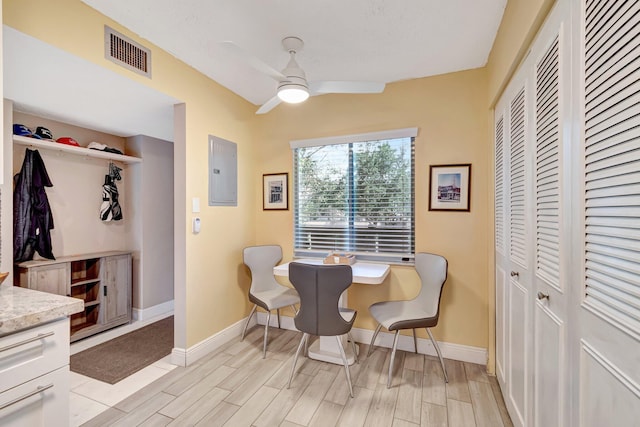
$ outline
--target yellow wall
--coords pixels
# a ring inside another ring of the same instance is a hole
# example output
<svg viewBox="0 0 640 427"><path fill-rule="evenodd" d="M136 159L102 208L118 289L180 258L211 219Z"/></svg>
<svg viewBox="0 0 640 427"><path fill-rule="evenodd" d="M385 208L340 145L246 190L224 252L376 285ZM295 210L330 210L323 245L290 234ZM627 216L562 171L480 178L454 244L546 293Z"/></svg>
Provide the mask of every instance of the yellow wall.
<svg viewBox="0 0 640 427"><path fill-rule="evenodd" d="M487 205L488 165L486 153L489 148L486 114L486 73L482 69L390 84L380 95L327 95L315 97L300 105L280 105L267 115L258 117L256 154L260 159L253 177L256 185L260 185L262 173L288 172L292 177L292 152L289 147L289 140L360 133L418 126L419 133L416 139L416 250L443 254L449 260L449 277L444 289L440 324L433 331L438 340L484 348L488 346L487 273ZM428 198L429 164L472 163L471 212L428 212ZM354 285L349 289L349 305L358 310L357 327L372 329L376 326L368 313L367 307L375 301L413 297L418 292L419 282L413 268L393 267L389 278L380 286ZM282 246L286 258L290 260L293 249L293 211L263 211L258 208L256 235L258 244L278 243ZM261 206L261 194L256 194L256 205ZM427 337L426 332L421 330L422 337Z"/></svg>
<svg viewBox="0 0 640 427"><path fill-rule="evenodd" d="M190 347L248 315L246 292L248 288L248 275L242 265L241 248L254 242L255 234L254 218L256 186L253 180L254 158L250 155L252 142L251 124L255 117L252 105L145 40L138 37L77 0L4 0L3 5L4 23L20 31L183 101L186 105L186 146L176 146L174 150L185 150L187 175L175 183L183 188L186 200L176 200L177 205L183 208L187 219L184 224L186 235L186 277L178 281L177 286L186 286L186 343L181 344ZM207 141L209 133L238 143L239 172L238 181L239 196L238 207L207 207ZM153 79L148 79L120 67L104 59L103 33L105 24L140 42L152 50ZM202 232L194 236L190 231L191 197L199 197L202 205ZM40 65L34 57L34 66Z"/></svg>

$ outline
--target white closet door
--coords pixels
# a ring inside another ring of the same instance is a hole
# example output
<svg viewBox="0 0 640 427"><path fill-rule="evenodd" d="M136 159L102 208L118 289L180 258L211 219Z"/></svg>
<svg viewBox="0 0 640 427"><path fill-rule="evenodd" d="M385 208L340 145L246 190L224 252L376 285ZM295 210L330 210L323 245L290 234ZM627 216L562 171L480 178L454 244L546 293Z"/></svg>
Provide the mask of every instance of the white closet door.
<svg viewBox="0 0 640 427"><path fill-rule="evenodd" d="M531 193L530 179L529 179L531 160L527 146L529 142L529 96L527 79L509 103L510 130L509 155L509 263L509 284L507 294L508 327L507 346L508 359L507 364L507 400L512 409L512 417L515 425L528 425L529 395L531 388L531 378L529 374L531 349L530 316L531 275L530 270L530 248L528 228L531 218L529 197Z"/></svg>
<svg viewBox="0 0 640 427"><path fill-rule="evenodd" d="M571 221L564 213L569 202L562 195L570 184L562 170L569 156L563 154L571 147L565 147L563 132L569 119L563 108L570 95L570 86L563 84L569 77L569 68L563 65L569 52L567 36L569 11L568 3L556 6L533 43L529 55L512 80L496 109L495 135L496 309L496 371L513 424L519 426L565 426L568 418L561 398L567 394L566 317L565 272L560 268L567 251L562 242L568 238L563 221ZM500 223L505 218L504 231Z"/></svg>
<svg viewBox="0 0 640 427"><path fill-rule="evenodd" d="M580 196L584 221L580 238L584 244L579 275L583 289L580 308L579 423L584 426L621 425L638 425L640 418L640 6L638 1L610 1L582 0L580 10L584 37L582 49L584 57L583 104L584 133L582 137L584 169L581 173L585 188Z"/></svg>
<svg viewBox="0 0 640 427"><path fill-rule="evenodd" d="M496 111L495 136L495 192L494 196L495 204L495 250L496 268L495 272L496 290L496 373L498 380L505 390L506 349L507 329L506 324L507 314L506 310L507 292L507 274L504 267L507 263L505 244L506 246L505 210L506 206L505 185L505 140L507 136L505 125L505 110Z"/></svg>
<svg viewBox="0 0 640 427"><path fill-rule="evenodd" d="M535 90L535 126L534 215L534 262L535 266L533 319L534 341L533 371L534 375L533 396L533 425L539 427L569 425L569 413L565 402L569 395L567 335L568 273L564 267L569 259L569 251L577 246L570 243L571 209L570 200L566 195L570 194L571 183L570 106L571 89L570 84L571 25L569 4L565 1L557 4L548 17L532 48L533 70Z"/></svg>
<svg viewBox="0 0 640 427"><path fill-rule="evenodd" d="M511 83L496 109L495 135L496 185L495 200L496 252L496 354L497 374L514 426L527 426L531 406L529 402L531 382L530 370L533 338L530 329L532 283L530 268L531 264L530 233L528 229L531 222L530 206L531 184L531 153L527 145L531 139L530 132L531 112L529 94L529 78L521 78Z"/></svg>

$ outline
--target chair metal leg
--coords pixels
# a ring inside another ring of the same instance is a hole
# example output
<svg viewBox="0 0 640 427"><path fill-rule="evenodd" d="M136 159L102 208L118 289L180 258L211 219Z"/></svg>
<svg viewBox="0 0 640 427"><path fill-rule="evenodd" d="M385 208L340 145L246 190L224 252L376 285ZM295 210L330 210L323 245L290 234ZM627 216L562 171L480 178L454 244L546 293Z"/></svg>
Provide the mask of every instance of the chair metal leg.
<svg viewBox="0 0 640 427"><path fill-rule="evenodd" d="M267 311L267 317L265 325L264 335L263 346L263 360L266 356L266 351L268 336L268 331L270 320L271 311Z"/></svg>
<svg viewBox="0 0 640 427"><path fill-rule="evenodd" d="M280 311L279 309L276 309L277 313L278 328L281 329Z"/></svg>
<svg viewBox="0 0 640 427"><path fill-rule="evenodd" d="M356 346L355 342L350 331L347 334L348 339L351 343L352 345L352 349L354 354L355 362L359 364L358 350Z"/></svg>
<svg viewBox="0 0 640 427"><path fill-rule="evenodd" d="M292 304L291 307L293 310L296 316L298 314L298 310L296 308L294 304Z"/></svg>
<svg viewBox="0 0 640 427"><path fill-rule="evenodd" d="M341 356L343 360L346 375L347 381L349 387L350 395L352 398L354 397L353 392L350 374L349 367L345 352L342 343L341 338L340 336L336 336L336 337L340 351Z"/></svg>
<svg viewBox="0 0 640 427"><path fill-rule="evenodd" d="M255 303L246 322L242 333L241 341L243 341L245 337L247 328L250 321L252 317L255 313L257 308L257 306Z"/></svg>
<svg viewBox="0 0 640 427"><path fill-rule="evenodd" d="M443 358L440 351L439 346L433 336L429 328L425 328L434 346L440 361L444 376L445 382L448 383L448 377L445 366Z"/></svg>
<svg viewBox="0 0 640 427"><path fill-rule="evenodd" d="M382 326L383 325L379 324L378 325L374 333L368 350L367 357L369 357L373 349L374 343L380 330L381 330Z"/></svg>
<svg viewBox="0 0 640 427"><path fill-rule="evenodd" d="M417 343L416 332L415 328L411 330L413 331L414 346L414 351L417 355Z"/></svg>
<svg viewBox="0 0 640 427"><path fill-rule="evenodd" d="M288 383L287 388L291 388L290 387L293 377L295 370L295 368L299 354L304 344L306 345L307 340L309 335L307 333L303 333L303 335L301 339L294 357L293 363Z"/></svg>
<svg viewBox="0 0 640 427"><path fill-rule="evenodd" d="M294 375L295 369L300 352L304 344L304 346L306 346L309 335L310 334L304 333L303 334L295 353L290 375L289 381L287 387L289 389Z"/></svg>
<svg viewBox="0 0 640 427"><path fill-rule="evenodd" d="M387 388L391 387L393 371L393 368L396 350L400 330L396 330L393 343L392 351L390 359L388 375Z"/></svg>

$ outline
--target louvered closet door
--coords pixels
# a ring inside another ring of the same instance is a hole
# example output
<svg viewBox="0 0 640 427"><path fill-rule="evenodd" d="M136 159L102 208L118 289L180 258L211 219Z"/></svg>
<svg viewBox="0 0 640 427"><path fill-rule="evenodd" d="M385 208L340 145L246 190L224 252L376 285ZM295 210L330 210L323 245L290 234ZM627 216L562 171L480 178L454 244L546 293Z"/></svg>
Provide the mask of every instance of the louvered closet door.
<svg viewBox="0 0 640 427"><path fill-rule="evenodd" d="M495 304L496 314L496 374L499 381L504 387L505 382L507 330L507 284L508 277L507 273L508 261L506 249L506 197L505 156L508 152L505 148L505 141L508 137L505 109L496 110L495 135L495 193L494 197L495 203L495 256L496 262L495 275L496 289L495 293L496 300Z"/></svg>
<svg viewBox="0 0 640 427"><path fill-rule="evenodd" d="M532 45L528 56L512 80L496 109L495 132L495 162L496 322L496 371L512 421L516 426L566 426L569 419L564 400L568 393L566 346L567 340L566 319L567 315L566 274L561 266L567 255L570 224L570 200L564 196L570 183L566 170L570 171L571 157L564 153L570 149L570 135L562 135L570 129L566 102L571 94L571 87L566 83L569 79L570 10L568 1L561 1L553 9Z"/></svg>
<svg viewBox="0 0 640 427"><path fill-rule="evenodd" d="M507 370L506 374L507 390L507 404L511 409L514 424L522 426L528 425L529 395L531 380L529 373L532 350L532 335L530 331L531 296L532 292L530 249L530 234L528 230L531 220L531 184L530 179L531 167L530 138L529 131L531 109L528 105L530 101L529 79L527 78L508 104L509 124L509 141L507 201L508 227L508 278L506 309L507 313Z"/></svg>
<svg viewBox="0 0 640 427"><path fill-rule="evenodd" d="M531 203L531 153L527 145L531 138L529 129L531 118L528 78L521 78L511 83L495 110L495 219L496 293L496 370L507 406L515 426L527 425L529 405L527 401L531 378L529 373L533 339L530 330L530 322L532 285L530 269L531 264L530 235L528 228L531 221L529 210Z"/></svg>
<svg viewBox="0 0 640 427"><path fill-rule="evenodd" d="M579 238L585 243L577 276L581 278L582 293L580 311L581 334L579 348L580 365L579 376L580 401L579 420L583 426L625 426L638 425L640 418L640 7L637 1L611 1L581 0L580 22L584 31L583 50L584 58L580 66L584 70L583 91L583 116L584 132L582 136L584 168L581 172L584 188L575 201L581 204L584 222Z"/></svg>
<svg viewBox="0 0 640 427"><path fill-rule="evenodd" d="M568 2L559 2L548 17L531 50L534 96L533 148L535 148L533 178L533 235L534 303L533 312L534 348L532 372L534 377L532 425L540 427L569 425L569 413L565 409L569 392L567 348L567 273L564 267L569 261L571 216L570 199L565 195L570 194L571 159L570 153L570 134L562 129L570 129L569 100L571 95L569 62L570 56L571 26Z"/></svg>

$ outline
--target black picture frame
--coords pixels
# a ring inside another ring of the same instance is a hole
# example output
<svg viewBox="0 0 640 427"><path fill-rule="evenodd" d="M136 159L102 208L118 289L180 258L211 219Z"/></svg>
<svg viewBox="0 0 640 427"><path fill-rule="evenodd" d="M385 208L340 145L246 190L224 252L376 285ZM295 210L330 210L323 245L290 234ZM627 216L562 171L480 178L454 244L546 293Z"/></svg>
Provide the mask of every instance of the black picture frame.
<svg viewBox="0 0 640 427"><path fill-rule="evenodd" d="M429 211L449 211L470 212L471 176L471 164L447 164L445 165L430 165L430 172L429 197Z"/></svg>
<svg viewBox="0 0 640 427"><path fill-rule="evenodd" d="M288 210L288 173L274 173L272 174L263 174L263 210Z"/></svg>

